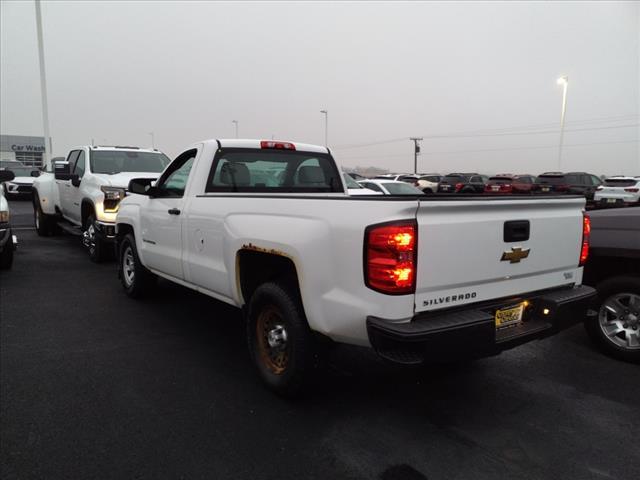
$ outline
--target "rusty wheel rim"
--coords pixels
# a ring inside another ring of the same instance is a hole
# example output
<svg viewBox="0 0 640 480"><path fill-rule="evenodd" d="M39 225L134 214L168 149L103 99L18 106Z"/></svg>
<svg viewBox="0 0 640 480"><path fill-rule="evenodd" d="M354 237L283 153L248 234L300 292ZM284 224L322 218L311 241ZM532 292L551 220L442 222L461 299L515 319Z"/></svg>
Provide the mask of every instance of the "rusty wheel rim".
<svg viewBox="0 0 640 480"><path fill-rule="evenodd" d="M267 306L262 310L258 316L256 324L256 334L259 357L262 363L268 368L270 372L276 375L282 375L286 370L288 365L290 349L287 332L284 320L278 309L274 306Z"/></svg>

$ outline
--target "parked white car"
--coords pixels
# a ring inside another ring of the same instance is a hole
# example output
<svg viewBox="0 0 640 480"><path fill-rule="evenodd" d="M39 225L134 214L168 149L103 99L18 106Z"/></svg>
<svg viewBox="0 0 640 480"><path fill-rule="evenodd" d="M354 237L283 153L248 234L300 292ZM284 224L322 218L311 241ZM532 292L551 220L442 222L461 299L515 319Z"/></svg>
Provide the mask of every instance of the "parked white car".
<svg viewBox="0 0 640 480"><path fill-rule="evenodd" d="M491 355L534 339L549 336L583 319L595 290L580 285L589 245L589 223L583 212L585 198L552 196L541 198L442 199L435 196L377 196L350 198L338 168L326 147L289 142L232 139L197 142L175 158L154 184L149 178L133 179L129 184L130 194L122 201L116 219L119 276L126 295L136 298L154 288L154 279L159 276L243 309L249 350L262 381L281 394L294 394L309 381L323 346L337 342L370 347L388 361L409 364ZM267 177L278 181L266 184Z"/></svg>
<svg viewBox="0 0 640 480"><path fill-rule="evenodd" d="M438 185L442 177L442 175L434 173L435 174L424 174L419 176L418 183L417 187L425 193L431 194L432 193L436 193L438 190Z"/></svg>
<svg viewBox="0 0 640 480"><path fill-rule="evenodd" d="M383 193L377 192L364 187L357 182L347 173L343 173L343 177L347 188L348 194L352 196L365 195L379 195Z"/></svg>
<svg viewBox="0 0 640 480"><path fill-rule="evenodd" d="M4 169L12 171L14 174L14 178L10 181L4 181L5 192L6 198L26 197L30 197L32 193L32 186L36 177L40 174L39 170L35 167L30 167L25 165L21 162L14 160L0 160L0 170Z"/></svg>
<svg viewBox="0 0 640 480"><path fill-rule="evenodd" d="M64 161L54 163L54 173L44 173L36 179L33 186L34 222L38 235L45 236L53 234L58 226L67 231L80 235L92 261L99 262L106 258L113 249L113 241L115 237L115 220L120 201L126 196L126 188L130 179L143 176L154 180L161 173L170 161L163 153L156 150L147 150L134 147L105 147L81 146L72 149Z"/></svg>
<svg viewBox="0 0 640 480"><path fill-rule="evenodd" d="M618 176L605 179L603 185L599 186L596 190L593 201L604 206L627 205L635 205L640 204L640 176L633 177L627 176Z"/></svg>
<svg viewBox="0 0 640 480"><path fill-rule="evenodd" d="M362 186L371 190L387 195L421 195L424 193L420 189L408 183L401 181L374 179L357 182Z"/></svg>

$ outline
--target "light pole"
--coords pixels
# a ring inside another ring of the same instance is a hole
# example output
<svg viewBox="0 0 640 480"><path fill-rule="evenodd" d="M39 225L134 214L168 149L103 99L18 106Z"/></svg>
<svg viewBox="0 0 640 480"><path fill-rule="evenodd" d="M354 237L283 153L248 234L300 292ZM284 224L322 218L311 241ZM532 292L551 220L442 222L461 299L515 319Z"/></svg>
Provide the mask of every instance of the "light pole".
<svg viewBox="0 0 640 480"><path fill-rule="evenodd" d="M232 123L235 124L235 137L237 140L238 136L238 126L239 122L236 120L232 120Z"/></svg>
<svg viewBox="0 0 640 480"><path fill-rule="evenodd" d="M420 152L420 146L418 142L423 140L423 138L421 137L411 137L410 140L414 142L414 173L417 174L417 157Z"/></svg>
<svg viewBox="0 0 640 480"><path fill-rule="evenodd" d="M40 0L36 0L35 3L38 49L41 95L42 105L43 125L45 141L44 164L49 171L51 168L52 145L49 128L47 93L45 67L44 52L42 27L41 8Z"/></svg>
<svg viewBox="0 0 640 480"><path fill-rule="evenodd" d="M329 148L328 147L328 110L321 110L320 113L324 114L325 118L325 147Z"/></svg>
<svg viewBox="0 0 640 480"><path fill-rule="evenodd" d="M560 125L559 147L558 152L558 168L561 172L562 158L563 139L564 133L564 129L566 110L567 98L568 80L568 76L562 76L557 79L557 84L563 87L561 116Z"/></svg>
<svg viewBox="0 0 640 480"><path fill-rule="evenodd" d="M155 143L154 132L152 131L147 133L151 136L151 141L152 149L155 149Z"/></svg>

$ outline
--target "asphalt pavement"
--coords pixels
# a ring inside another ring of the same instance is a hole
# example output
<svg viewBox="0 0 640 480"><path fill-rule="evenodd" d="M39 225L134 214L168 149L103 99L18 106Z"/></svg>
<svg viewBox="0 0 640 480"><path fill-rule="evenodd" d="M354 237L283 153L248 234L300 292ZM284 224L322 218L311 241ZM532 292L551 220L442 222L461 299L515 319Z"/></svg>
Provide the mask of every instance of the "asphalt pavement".
<svg viewBox="0 0 640 480"><path fill-rule="evenodd" d="M76 237L64 235L41 239L33 230L30 202L11 202L12 218L20 243L11 272L0 272L0 475L2 479L379 479L383 480L498 479L640 479L640 368L602 355L592 347L580 325L547 340L530 343L492 358L459 365L437 366L417 370L397 369L379 361L367 351L338 347L307 398L286 402L261 387L247 355L241 314L231 307L168 282L160 281L156 295L142 301L130 300L121 290L114 263L91 264Z"/></svg>

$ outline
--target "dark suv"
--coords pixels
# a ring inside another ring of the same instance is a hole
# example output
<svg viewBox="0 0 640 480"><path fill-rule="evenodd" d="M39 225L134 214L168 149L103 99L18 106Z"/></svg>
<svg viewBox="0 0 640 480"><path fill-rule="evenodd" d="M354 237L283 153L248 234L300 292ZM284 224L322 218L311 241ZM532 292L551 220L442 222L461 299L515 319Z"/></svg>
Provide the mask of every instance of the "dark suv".
<svg viewBox="0 0 640 480"><path fill-rule="evenodd" d="M487 176L474 173L451 173L441 178L438 188L438 193L484 193L485 185L488 180Z"/></svg>
<svg viewBox="0 0 640 480"><path fill-rule="evenodd" d="M541 193L564 193L576 195L584 195L589 202L593 201L595 192L598 186L602 184L601 179L595 175L584 172L571 172L567 173L557 172L547 172L537 176L537 190Z"/></svg>

